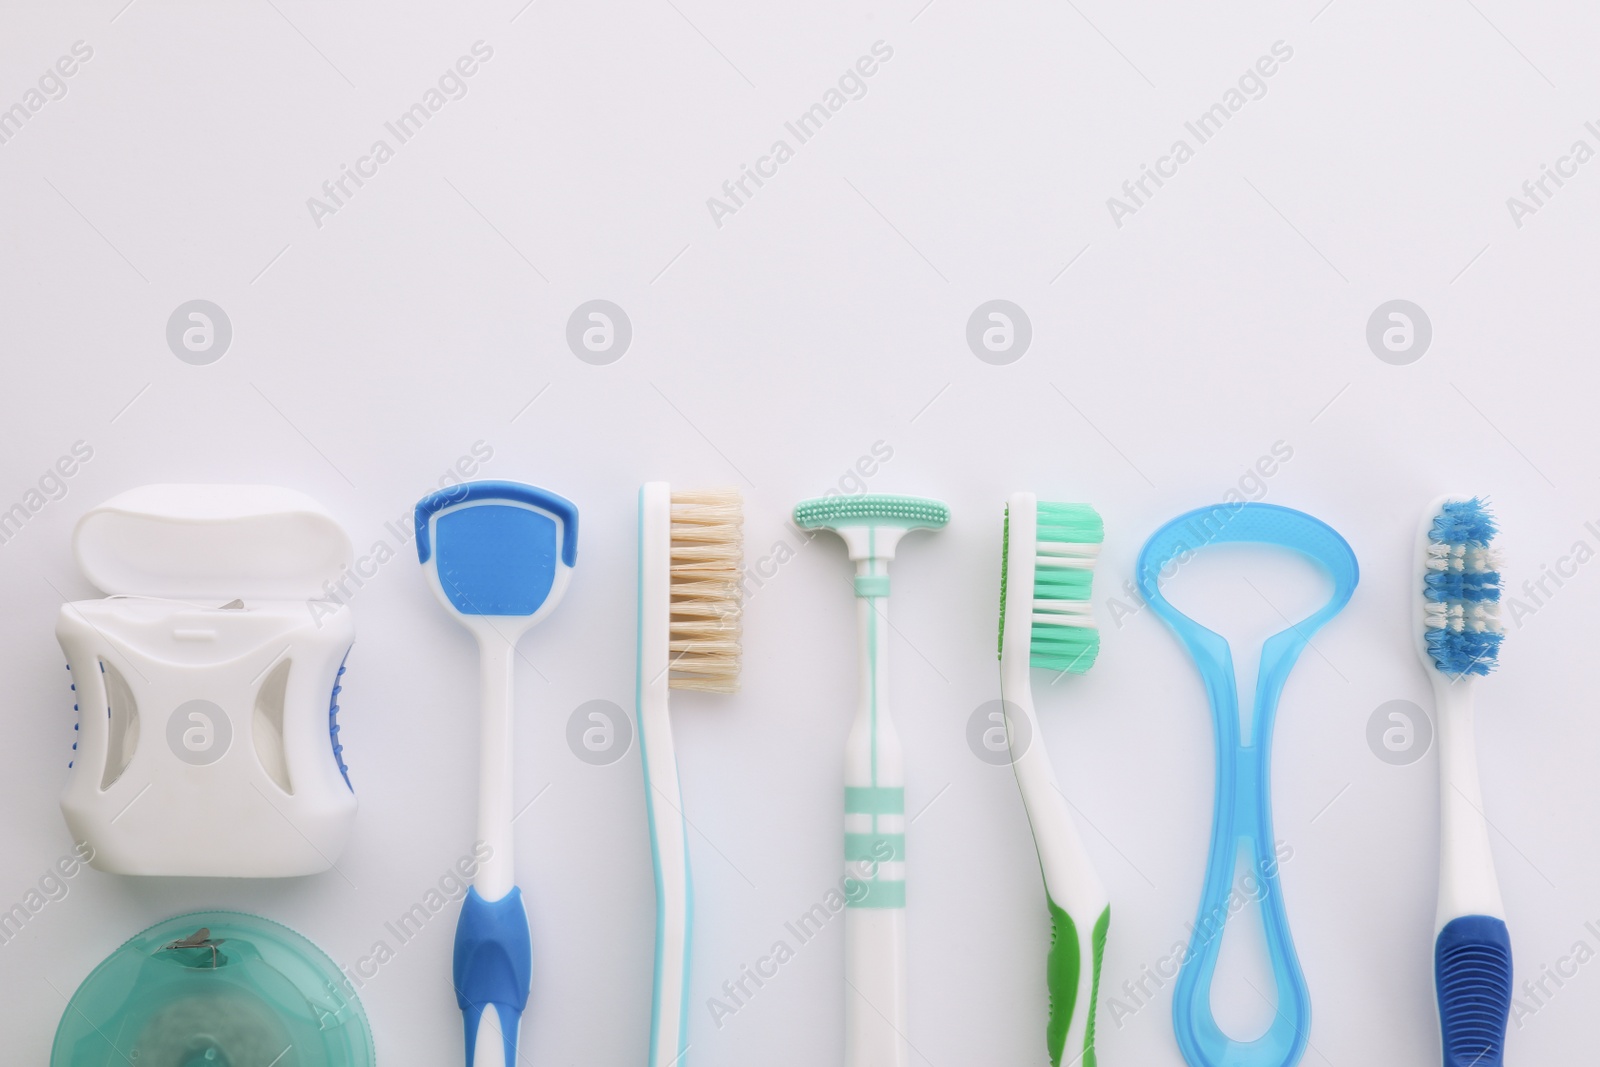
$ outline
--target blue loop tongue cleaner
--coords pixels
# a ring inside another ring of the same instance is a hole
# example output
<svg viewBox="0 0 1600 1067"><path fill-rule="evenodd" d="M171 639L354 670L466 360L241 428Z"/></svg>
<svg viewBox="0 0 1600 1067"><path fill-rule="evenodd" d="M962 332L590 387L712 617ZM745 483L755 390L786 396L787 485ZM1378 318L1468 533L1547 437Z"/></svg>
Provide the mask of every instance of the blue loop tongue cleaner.
<svg viewBox="0 0 1600 1067"><path fill-rule="evenodd" d="M1139 555L1135 576L1143 598L1178 636L1200 669L1213 714L1216 751L1216 793L1209 855L1195 928L1174 990L1174 1032L1185 1060L1194 1067L1288 1067L1299 1061L1307 1044L1310 1021L1309 993L1296 955L1281 894L1271 817L1270 747L1277 704L1287 676L1314 633L1347 604L1358 581L1358 565L1350 546L1330 526L1304 513L1275 505L1236 502L1193 511L1172 520L1151 537ZM1157 582L1167 567L1187 560L1197 548L1228 542L1272 545L1294 550L1320 565L1334 581L1333 597L1310 617L1267 639L1261 652L1250 739L1242 741L1233 661L1227 640L1177 611L1162 595ZM1211 1009L1211 990L1240 849L1261 886L1260 906L1276 988L1277 1011L1271 1026L1259 1037L1246 1043L1229 1038L1219 1027Z"/></svg>

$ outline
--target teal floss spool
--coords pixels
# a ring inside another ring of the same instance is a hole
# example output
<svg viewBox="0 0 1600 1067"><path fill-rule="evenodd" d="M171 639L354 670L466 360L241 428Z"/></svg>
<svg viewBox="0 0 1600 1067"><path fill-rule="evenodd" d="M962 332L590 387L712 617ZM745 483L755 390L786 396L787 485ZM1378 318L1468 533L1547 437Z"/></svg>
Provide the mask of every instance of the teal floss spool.
<svg viewBox="0 0 1600 1067"><path fill-rule="evenodd" d="M129 940L91 972L73 996L56 1033L50 1067L258 1067L372 1067L376 1063L370 1029L354 989L331 960L307 939L279 924L240 912L204 912L181 915L157 924Z"/></svg>

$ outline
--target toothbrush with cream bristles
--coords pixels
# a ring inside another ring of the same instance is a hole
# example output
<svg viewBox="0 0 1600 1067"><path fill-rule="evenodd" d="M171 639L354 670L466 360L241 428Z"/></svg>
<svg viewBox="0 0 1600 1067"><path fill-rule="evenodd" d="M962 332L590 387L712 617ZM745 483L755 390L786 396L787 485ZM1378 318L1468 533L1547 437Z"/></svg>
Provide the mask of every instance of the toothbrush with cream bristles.
<svg viewBox="0 0 1600 1067"><path fill-rule="evenodd" d="M1073 823L1067 801L1060 790L1039 729L1032 698L1031 668L1074 674L1086 672L1096 660L1100 642L1088 598L1103 536L1102 517L1089 505L1039 502L1033 493L1012 493L1006 509L1002 561L1000 629L1001 692L1013 765L1036 845L1052 924L1052 941L1046 964L1049 1010L1046 1047L1053 1067L1080 1061L1087 1067L1095 1065L1094 1034L1095 1007L1109 917L1108 897Z"/></svg>
<svg viewBox="0 0 1600 1067"><path fill-rule="evenodd" d="M1441 855L1434 966L1444 1067L1501 1067L1512 992L1512 962L1503 903L1495 871L1478 775L1474 736L1473 699L1475 680L1495 669L1503 636L1499 615L1502 582L1498 554L1492 543L1498 529L1482 498L1447 495L1429 506L1419 529L1413 624L1417 649L1433 683L1440 760L1441 810Z"/></svg>
<svg viewBox="0 0 1600 1067"><path fill-rule="evenodd" d="M682 1067L688 1050L687 1017L692 899L683 803L668 706L672 688L722 693L737 692L741 642L740 567L742 555L742 504L738 490L673 491L667 482L649 482L640 491L637 705L656 893L656 931L649 1067Z"/></svg>

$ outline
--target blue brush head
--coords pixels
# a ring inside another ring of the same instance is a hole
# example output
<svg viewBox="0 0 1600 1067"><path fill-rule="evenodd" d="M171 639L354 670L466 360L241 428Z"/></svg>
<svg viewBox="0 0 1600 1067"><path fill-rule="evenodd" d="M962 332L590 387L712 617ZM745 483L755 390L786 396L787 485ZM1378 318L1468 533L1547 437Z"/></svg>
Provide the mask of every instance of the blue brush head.
<svg viewBox="0 0 1600 1067"><path fill-rule="evenodd" d="M1486 675L1496 668L1503 635L1499 617L1502 583L1498 553L1492 543L1499 529L1483 498L1445 500L1433 518L1428 531L1423 582L1425 647L1436 669L1449 676Z"/></svg>

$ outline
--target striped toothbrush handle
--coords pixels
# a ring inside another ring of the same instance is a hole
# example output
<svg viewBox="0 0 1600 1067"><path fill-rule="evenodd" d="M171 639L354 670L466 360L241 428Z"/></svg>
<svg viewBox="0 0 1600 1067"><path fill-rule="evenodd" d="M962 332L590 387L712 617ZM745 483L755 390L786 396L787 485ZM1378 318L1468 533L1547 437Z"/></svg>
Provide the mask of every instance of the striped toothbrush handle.
<svg viewBox="0 0 1600 1067"><path fill-rule="evenodd" d="M902 752L888 709L888 579L886 562L868 557L858 561L857 610L861 642L857 713L847 742L845 806L846 914L846 1067L909 1067L905 890L905 809Z"/></svg>
<svg viewBox="0 0 1600 1067"><path fill-rule="evenodd" d="M904 789L899 787L847 787L845 823L846 889L845 895L846 987L846 1067L910 1067L910 1049L905 1037L907 1029L907 964L904 861Z"/></svg>

